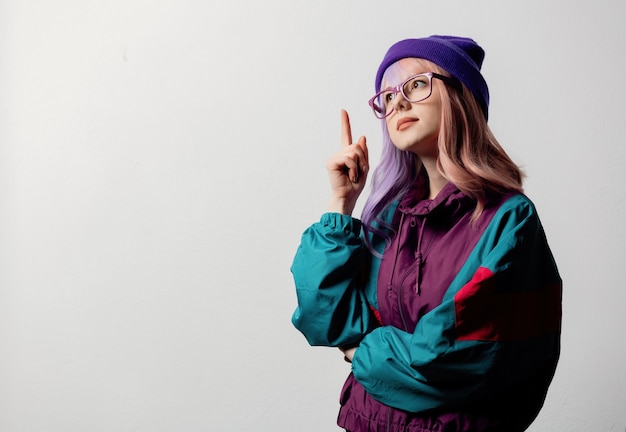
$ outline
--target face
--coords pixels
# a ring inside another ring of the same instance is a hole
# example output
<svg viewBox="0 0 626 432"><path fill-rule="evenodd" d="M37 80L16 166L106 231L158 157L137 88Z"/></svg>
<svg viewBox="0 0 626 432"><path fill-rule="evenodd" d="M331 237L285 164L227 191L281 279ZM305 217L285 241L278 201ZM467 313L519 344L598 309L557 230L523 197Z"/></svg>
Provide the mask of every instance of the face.
<svg viewBox="0 0 626 432"><path fill-rule="evenodd" d="M408 102L399 92L391 102L394 109L392 113L385 119L391 140L398 149L413 152L422 158L437 158L437 143L441 121L441 99L437 86L442 84L435 78L432 82L433 89L432 94L425 100L413 103ZM394 69L393 83L383 80L381 89L400 84L413 75L432 71L424 68L416 58L398 60Z"/></svg>

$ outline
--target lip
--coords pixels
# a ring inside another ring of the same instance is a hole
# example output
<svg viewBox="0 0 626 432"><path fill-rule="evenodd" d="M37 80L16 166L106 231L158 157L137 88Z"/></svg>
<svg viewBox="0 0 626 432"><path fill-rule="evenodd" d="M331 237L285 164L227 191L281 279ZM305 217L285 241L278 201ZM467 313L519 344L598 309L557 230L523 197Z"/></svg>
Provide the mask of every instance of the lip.
<svg viewBox="0 0 626 432"><path fill-rule="evenodd" d="M403 130L407 128L413 123L418 121L418 118L413 118L406 117L398 119L396 126L397 131Z"/></svg>

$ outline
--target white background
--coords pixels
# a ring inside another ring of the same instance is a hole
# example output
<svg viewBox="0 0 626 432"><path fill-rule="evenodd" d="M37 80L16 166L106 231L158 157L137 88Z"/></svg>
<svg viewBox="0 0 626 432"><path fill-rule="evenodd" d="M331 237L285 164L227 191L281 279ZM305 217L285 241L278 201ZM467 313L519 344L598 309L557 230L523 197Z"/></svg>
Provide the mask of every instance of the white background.
<svg viewBox="0 0 626 432"><path fill-rule="evenodd" d="M0 430L4 432L164 431L333 431L335 427L339 391L349 368L336 349L310 348L289 321L296 301L289 267L302 231L325 210L328 194L324 162L339 145L339 109L350 110L354 135L366 134L374 163L380 151L380 127L367 108L377 66L387 48L398 39L441 33L474 37L487 51L483 70L492 94L490 125L505 148L527 172L526 192L536 202L564 280L563 355L545 406L531 431L625 431L626 423L625 209L626 47L625 6L621 0L579 1L359 1L56 0L1 0L0 5Z"/></svg>

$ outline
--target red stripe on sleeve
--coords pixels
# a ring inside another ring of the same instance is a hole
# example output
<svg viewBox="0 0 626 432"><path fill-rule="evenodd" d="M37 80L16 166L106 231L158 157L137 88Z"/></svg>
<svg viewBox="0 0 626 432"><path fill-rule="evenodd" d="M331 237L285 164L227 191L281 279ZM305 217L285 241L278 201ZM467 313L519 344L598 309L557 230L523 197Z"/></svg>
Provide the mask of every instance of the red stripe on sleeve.
<svg viewBox="0 0 626 432"><path fill-rule="evenodd" d="M561 315L561 282L553 283L530 290L510 292L495 292L496 283L493 272L486 268L480 267L476 272L473 277L455 296L456 331L458 340L477 340L498 341L527 339L544 334L558 331L560 327Z"/></svg>
<svg viewBox="0 0 626 432"><path fill-rule="evenodd" d="M371 310L375 317L378 323L382 326L383 324L382 317L380 313L373 305L369 305L370 310Z"/></svg>

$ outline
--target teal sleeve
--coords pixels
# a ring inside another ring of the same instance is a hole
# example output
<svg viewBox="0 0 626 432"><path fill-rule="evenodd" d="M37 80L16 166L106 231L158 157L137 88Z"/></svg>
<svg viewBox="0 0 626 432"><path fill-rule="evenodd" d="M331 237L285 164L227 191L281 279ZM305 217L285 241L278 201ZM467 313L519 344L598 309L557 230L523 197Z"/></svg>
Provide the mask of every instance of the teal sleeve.
<svg viewBox="0 0 626 432"><path fill-rule="evenodd" d="M325 213L319 223L314 224L305 231L291 267L295 283L298 304L291 320L297 329L302 332L311 345L332 346L350 346L358 344L365 334L377 326L376 320L370 310L366 292L375 286L369 277L372 261L372 257L361 236L361 222L349 216L336 213Z"/></svg>
<svg viewBox="0 0 626 432"><path fill-rule="evenodd" d="M526 197L520 195L512 198L499 209L459 273L447 291L441 304L421 318L413 334L388 326L378 328L365 337L356 351L352 365L354 376L374 398L387 405L412 412L419 412L435 408L448 407L493 394L501 389L513 387L538 376L545 377L545 390L552 377L559 356L561 305L561 281L534 207Z"/></svg>

